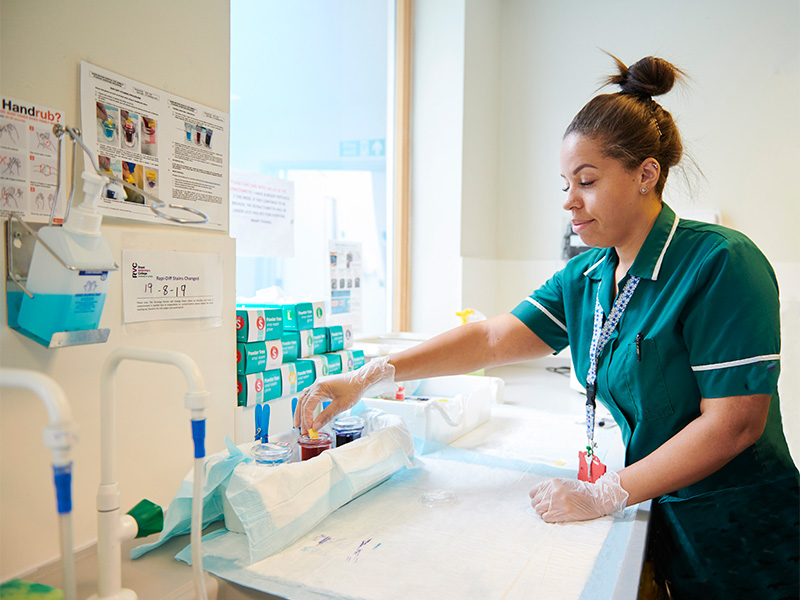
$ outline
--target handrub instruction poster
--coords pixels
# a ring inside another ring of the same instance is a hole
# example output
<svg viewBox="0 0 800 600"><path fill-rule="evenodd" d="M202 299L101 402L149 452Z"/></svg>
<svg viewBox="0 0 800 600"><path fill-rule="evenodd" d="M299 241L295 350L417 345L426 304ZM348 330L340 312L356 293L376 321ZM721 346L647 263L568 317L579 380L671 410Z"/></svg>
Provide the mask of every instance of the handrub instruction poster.
<svg viewBox="0 0 800 600"><path fill-rule="evenodd" d="M177 204L200 211L209 216L209 222L197 227L226 231L228 227L229 115L225 113L146 85L82 61L81 66L81 124L84 142L96 155L101 169L170 204ZM151 202L142 195L110 186L101 210L105 215L151 222L168 223L150 210ZM195 215L180 210L164 209L166 213L180 218L197 219Z"/></svg>
<svg viewBox="0 0 800 600"><path fill-rule="evenodd" d="M58 182L58 139L53 130L54 124L64 125L63 111L45 107L33 102L22 101L3 95L0 111L0 218L5 218L12 213L31 223L48 222L55 202ZM62 185L53 223L60 224L65 213L65 191Z"/></svg>

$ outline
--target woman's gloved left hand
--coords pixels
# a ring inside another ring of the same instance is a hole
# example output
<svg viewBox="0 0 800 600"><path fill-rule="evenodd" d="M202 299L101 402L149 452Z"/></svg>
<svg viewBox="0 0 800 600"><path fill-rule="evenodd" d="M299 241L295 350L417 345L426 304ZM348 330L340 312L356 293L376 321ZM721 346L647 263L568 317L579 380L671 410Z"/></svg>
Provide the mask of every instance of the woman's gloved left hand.
<svg viewBox="0 0 800 600"><path fill-rule="evenodd" d="M531 505L545 522L562 522L588 520L620 512L625 508L629 494L621 487L618 473L609 470L594 483L570 479L551 479L542 482L530 490Z"/></svg>

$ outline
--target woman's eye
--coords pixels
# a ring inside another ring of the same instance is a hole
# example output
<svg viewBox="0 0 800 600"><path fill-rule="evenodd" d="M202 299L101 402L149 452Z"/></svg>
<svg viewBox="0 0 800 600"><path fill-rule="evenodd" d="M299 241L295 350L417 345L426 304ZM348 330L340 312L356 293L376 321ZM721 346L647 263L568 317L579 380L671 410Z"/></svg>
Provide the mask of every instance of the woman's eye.
<svg viewBox="0 0 800 600"><path fill-rule="evenodd" d="M563 193L564 192L568 192L569 190L569 186L565 186L567 187L562 188Z"/></svg>
<svg viewBox="0 0 800 600"><path fill-rule="evenodd" d="M580 185L584 187L588 187L595 183L595 180L591 180L593 181L580 182Z"/></svg>

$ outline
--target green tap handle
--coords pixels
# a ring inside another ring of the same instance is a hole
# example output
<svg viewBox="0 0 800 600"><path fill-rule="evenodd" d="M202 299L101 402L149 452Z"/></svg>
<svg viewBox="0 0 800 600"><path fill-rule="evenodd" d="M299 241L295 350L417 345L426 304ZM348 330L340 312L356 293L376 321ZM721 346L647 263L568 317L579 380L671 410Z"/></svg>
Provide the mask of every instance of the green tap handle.
<svg viewBox="0 0 800 600"><path fill-rule="evenodd" d="M127 513L135 519L138 527L138 532L136 538L142 538L163 531L164 515L162 508L158 505L148 500L143 499Z"/></svg>

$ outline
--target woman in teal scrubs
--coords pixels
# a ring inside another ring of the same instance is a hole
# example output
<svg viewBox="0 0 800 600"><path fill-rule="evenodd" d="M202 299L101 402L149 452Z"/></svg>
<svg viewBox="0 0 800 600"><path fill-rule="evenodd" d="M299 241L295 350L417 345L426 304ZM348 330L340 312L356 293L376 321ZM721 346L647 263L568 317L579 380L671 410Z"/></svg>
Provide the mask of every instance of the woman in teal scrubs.
<svg viewBox="0 0 800 600"><path fill-rule="evenodd" d="M679 219L661 199L669 171L682 159L682 141L673 119L652 97L668 92L681 72L664 60L648 57L629 67L617 61L619 73L608 81L621 87L620 93L597 95L578 113L564 135L560 159L565 194L563 207L570 212L573 230L592 249L578 256L508 314L452 330L404 352L374 360L358 371L320 381L302 395L296 424L318 429L337 413L353 405L366 391L388 383L454 374L545 356L570 346L576 377L609 409L622 430L627 466L618 473L609 471L594 483L568 479L551 479L531 490L531 503L546 522L584 520L611 514L631 505L653 498L650 550L659 577L673 598L798 598L800 534L798 472L790 456L782 429L777 384L780 367L779 291L772 267L758 249L744 234L719 226ZM314 420L314 409L321 399L332 399L332 404Z"/></svg>

